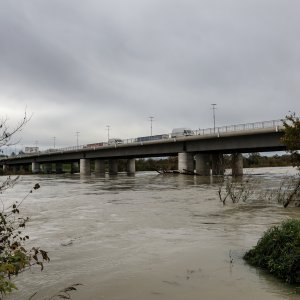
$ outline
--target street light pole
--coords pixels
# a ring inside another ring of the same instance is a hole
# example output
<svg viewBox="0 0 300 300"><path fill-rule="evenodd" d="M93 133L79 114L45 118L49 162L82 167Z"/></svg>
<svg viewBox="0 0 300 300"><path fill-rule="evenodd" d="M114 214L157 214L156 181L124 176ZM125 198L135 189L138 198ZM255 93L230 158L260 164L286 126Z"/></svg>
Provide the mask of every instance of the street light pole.
<svg viewBox="0 0 300 300"><path fill-rule="evenodd" d="M109 135L110 129L110 125L106 125L106 126L108 133L108 143L109 141Z"/></svg>
<svg viewBox="0 0 300 300"><path fill-rule="evenodd" d="M77 131L76 134L76 143L77 149L79 145L79 140L78 142L79 138L79 133L81 132Z"/></svg>
<svg viewBox="0 0 300 300"><path fill-rule="evenodd" d="M212 105L213 114L213 118L214 130L214 134L215 132L216 123L215 120L215 115L216 105L218 104L210 104Z"/></svg>
<svg viewBox="0 0 300 300"><path fill-rule="evenodd" d="M150 125L150 135L152 138L152 125L154 117L152 116L149 117Z"/></svg>

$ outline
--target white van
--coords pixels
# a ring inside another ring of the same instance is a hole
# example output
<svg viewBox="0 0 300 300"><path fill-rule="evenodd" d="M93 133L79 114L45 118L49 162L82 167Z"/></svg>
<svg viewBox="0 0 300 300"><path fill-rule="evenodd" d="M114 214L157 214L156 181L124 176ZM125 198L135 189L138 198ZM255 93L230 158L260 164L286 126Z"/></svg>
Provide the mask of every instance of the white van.
<svg viewBox="0 0 300 300"><path fill-rule="evenodd" d="M112 138L108 140L108 144L111 145L122 144L125 142L121 139L117 138Z"/></svg>
<svg viewBox="0 0 300 300"><path fill-rule="evenodd" d="M176 128L172 130L171 137L172 138L187 136L191 136L195 134L194 133L191 129L187 128Z"/></svg>

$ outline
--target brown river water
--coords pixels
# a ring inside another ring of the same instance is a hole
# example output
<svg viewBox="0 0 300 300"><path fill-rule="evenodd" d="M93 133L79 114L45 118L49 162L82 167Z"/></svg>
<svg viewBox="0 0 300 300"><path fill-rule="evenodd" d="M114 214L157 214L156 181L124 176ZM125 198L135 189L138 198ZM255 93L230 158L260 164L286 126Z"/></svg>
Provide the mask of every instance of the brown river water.
<svg viewBox="0 0 300 300"><path fill-rule="evenodd" d="M242 257L246 250L252 248L267 228L289 217L300 217L300 208L289 207L285 210L280 204L262 201L235 204L228 202L225 206L219 201L218 192L220 177L210 178L179 175L160 175L153 172L141 172L132 177L128 177L124 174L113 177L98 178L94 176L84 177L77 175L41 175L23 176L15 187L1 196L6 203L21 199L37 181L42 187L29 196L22 204L21 213L31 219L26 229L30 237L30 245L36 245L48 251L51 259L51 263L46 263L44 271L35 268L19 275L16 281L19 290L6 299L28 299L33 293L38 292L33 299L44 299L53 295L60 290L74 283L81 283L77 291L72 292L72 299L142 300L255 299L300 299L300 294L295 294L295 288L281 282L262 271L252 267L243 261ZM296 174L293 168L262 168L260 169L245 169L244 181L255 178L258 189L268 187L278 187L280 181L288 174Z"/></svg>

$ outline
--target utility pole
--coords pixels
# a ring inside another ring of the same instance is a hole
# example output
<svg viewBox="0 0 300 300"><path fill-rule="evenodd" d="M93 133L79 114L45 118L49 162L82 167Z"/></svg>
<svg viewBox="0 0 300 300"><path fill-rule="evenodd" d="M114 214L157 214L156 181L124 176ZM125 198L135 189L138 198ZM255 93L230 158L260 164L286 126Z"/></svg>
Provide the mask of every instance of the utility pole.
<svg viewBox="0 0 300 300"><path fill-rule="evenodd" d="M154 117L152 116L149 117L150 125L150 135L152 138L152 125Z"/></svg>
<svg viewBox="0 0 300 300"><path fill-rule="evenodd" d="M216 105L218 104L210 104L212 105L213 114L213 118L214 130L214 134L215 132L216 123L215 120L215 115Z"/></svg>
<svg viewBox="0 0 300 300"><path fill-rule="evenodd" d="M108 137L108 143L109 141L109 137L110 129L110 125L106 125L106 128L108 129L106 129L108 133L107 135Z"/></svg>
<svg viewBox="0 0 300 300"><path fill-rule="evenodd" d="M55 145L56 137L54 135L53 140L53 144L55 150Z"/></svg>

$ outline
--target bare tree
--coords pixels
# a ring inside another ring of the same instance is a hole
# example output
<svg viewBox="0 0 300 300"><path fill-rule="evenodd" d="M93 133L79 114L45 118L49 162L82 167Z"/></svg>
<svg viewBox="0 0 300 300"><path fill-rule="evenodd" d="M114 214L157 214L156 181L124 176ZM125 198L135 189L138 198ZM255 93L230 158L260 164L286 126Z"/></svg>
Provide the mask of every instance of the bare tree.
<svg viewBox="0 0 300 300"><path fill-rule="evenodd" d="M13 145L18 143L18 141L12 141L12 139L16 134L16 133L21 131L26 124L28 123L31 118L31 116L28 117L26 110L25 111L24 116L22 120L16 125L14 127L10 127L8 124L8 119L7 117L3 118L0 119L0 147Z"/></svg>

